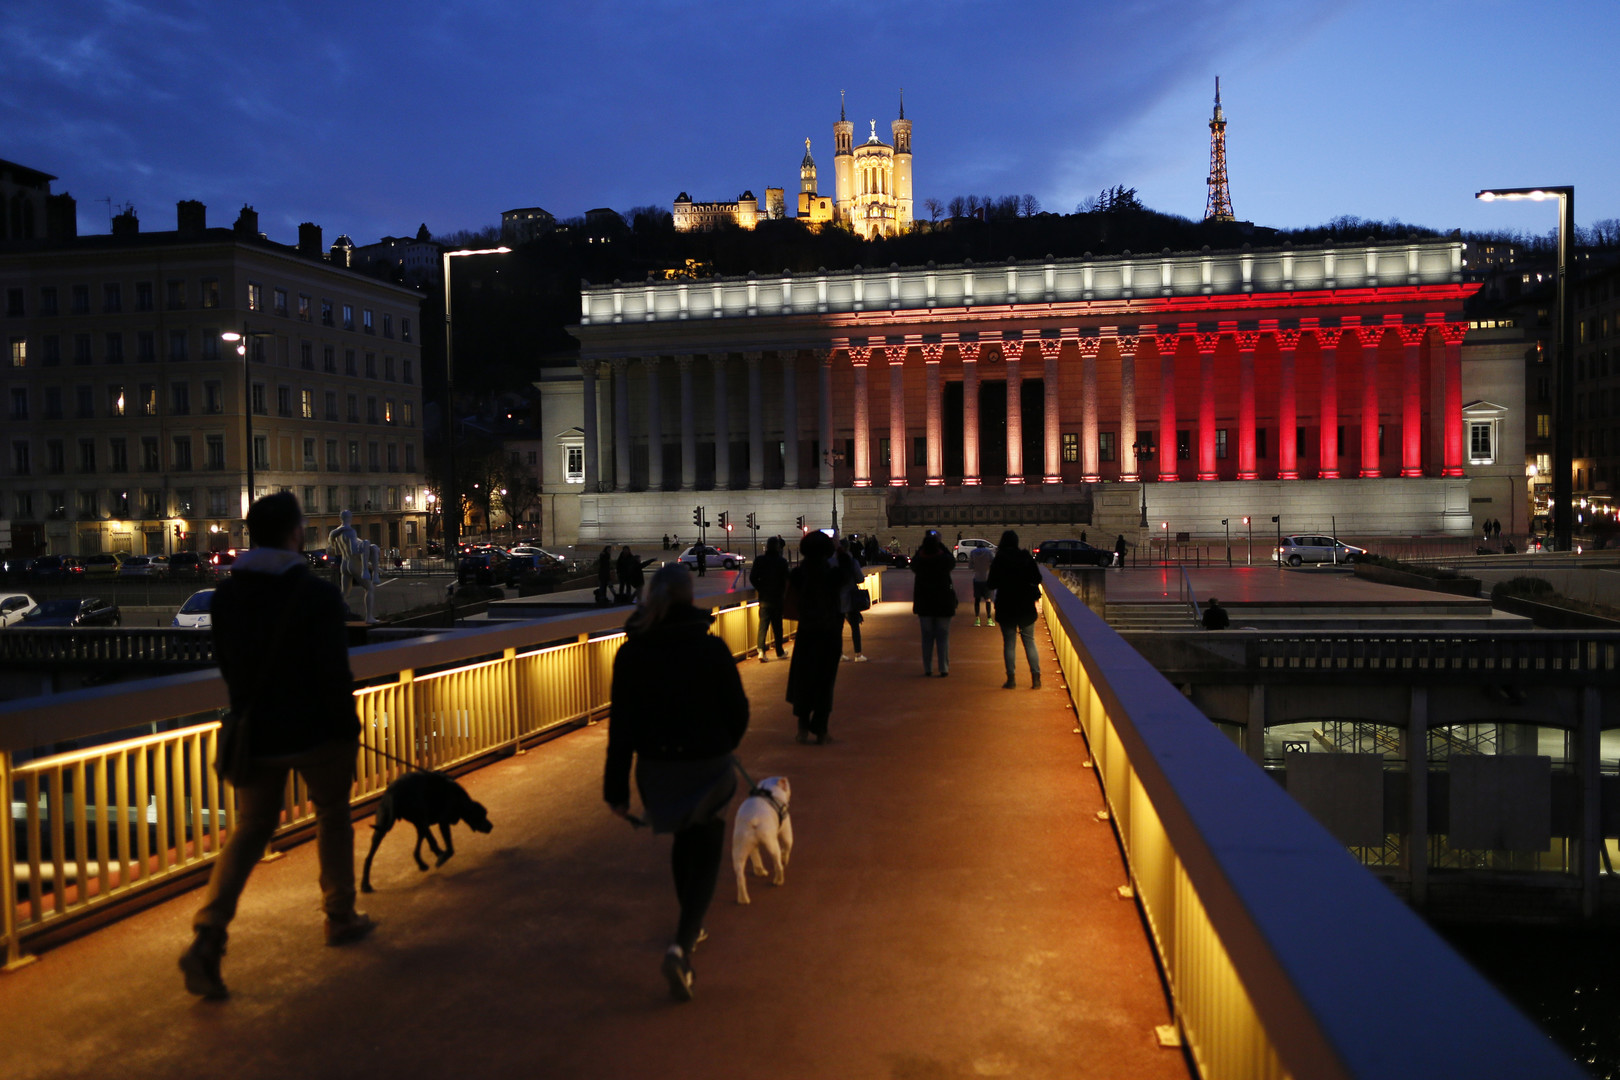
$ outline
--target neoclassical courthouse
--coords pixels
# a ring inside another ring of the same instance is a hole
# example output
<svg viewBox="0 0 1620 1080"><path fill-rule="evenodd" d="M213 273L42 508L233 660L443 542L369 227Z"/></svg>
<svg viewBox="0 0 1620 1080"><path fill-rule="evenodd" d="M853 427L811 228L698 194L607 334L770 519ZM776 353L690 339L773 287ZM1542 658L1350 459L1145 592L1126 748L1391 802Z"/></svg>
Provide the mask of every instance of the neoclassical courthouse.
<svg viewBox="0 0 1620 1080"><path fill-rule="evenodd" d="M1463 302L1477 286L1464 283L1461 241L1415 240L1354 246L1237 250L909 268L584 287L579 327L582 461L579 542L692 534L692 508L758 514L763 534L792 533L801 514L813 525L885 534L924 525L991 536L1004 522L1033 533L1128 532L1222 534L1221 520L1253 516L1258 534L1321 530L1357 535L1467 534L1486 503L1511 527L1523 520L1523 355L1505 351L1465 385Z"/></svg>

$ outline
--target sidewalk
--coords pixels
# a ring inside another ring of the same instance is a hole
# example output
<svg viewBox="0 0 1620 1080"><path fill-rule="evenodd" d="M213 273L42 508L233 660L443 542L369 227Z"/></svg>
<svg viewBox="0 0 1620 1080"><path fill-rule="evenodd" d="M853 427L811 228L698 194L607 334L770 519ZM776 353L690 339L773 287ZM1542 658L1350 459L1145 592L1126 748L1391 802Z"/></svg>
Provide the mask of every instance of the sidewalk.
<svg viewBox="0 0 1620 1080"><path fill-rule="evenodd" d="M1124 875L1111 827L1094 819L1102 804L1041 626L1045 689L1031 693L1021 658L1018 691L1002 691L1000 631L973 627L970 601L957 609L949 679L922 679L917 621L909 612L909 573L893 572L865 627L867 664L842 664L828 747L798 746L783 695L788 664L743 663L754 719L739 755L757 778L780 773L792 779L796 847L783 889L751 879L752 906L735 906L728 859L696 958L696 1001L673 1005L657 969L675 918L666 839L626 828L600 802L605 724L567 736L462 778L496 824L487 837L456 829L457 856L444 868L420 875L411 863L409 826L396 829L378 854L365 908L382 922L372 941L340 951L321 947L313 844L258 868L244 898L224 966L232 1000L202 1004L184 993L175 967L199 893L187 894L66 945L0 982L0 1038L7 1080L41 1077L735 1077L762 1072L778 1078L1188 1077L1181 1053L1157 1047L1152 1029L1170 1018L1136 906L1115 896ZM358 859L370 841L364 820L357 832Z"/></svg>

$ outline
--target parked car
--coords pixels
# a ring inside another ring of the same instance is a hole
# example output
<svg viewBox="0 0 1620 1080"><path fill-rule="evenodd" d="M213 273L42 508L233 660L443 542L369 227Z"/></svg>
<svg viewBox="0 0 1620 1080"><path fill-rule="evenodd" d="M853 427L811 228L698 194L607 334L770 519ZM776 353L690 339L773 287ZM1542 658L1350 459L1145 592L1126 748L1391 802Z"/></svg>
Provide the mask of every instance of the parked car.
<svg viewBox="0 0 1620 1080"><path fill-rule="evenodd" d="M129 557L119 567L118 576L122 578L134 578L138 577L162 579L169 575L169 559L161 555L142 555Z"/></svg>
<svg viewBox="0 0 1620 1080"><path fill-rule="evenodd" d="M31 596L20 593L0 594L0 628L14 626L27 616L37 605Z"/></svg>
<svg viewBox="0 0 1620 1080"><path fill-rule="evenodd" d="M85 573L90 576L112 576L118 574L125 556L118 553L104 553L99 554L83 556L81 560Z"/></svg>
<svg viewBox="0 0 1620 1080"><path fill-rule="evenodd" d="M182 628L207 629L211 628L211 604L215 590L211 588L196 591L180 606L170 626Z"/></svg>
<svg viewBox="0 0 1620 1080"><path fill-rule="evenodd" d="M235 548L213 552L208 555L208 564L211 571L215 576L227 576L239 553Z"/></svg>
<svg viewBox="0 0 1620 1080"><path fill-rule="evenodd" d="M88 597L76 599L52 599L39 604L23 621L22 625L29 628L42 627L69 627L118 626L121 621L121 614L117 604L99 598Z"/></svg>
<svg viewBox="0 0 1620 1080"><path fill-rule="evenodd" d="M37 557L30 561L25 574L30 579L42 581L63 581L82 576L85 568L78 560L70 556L47 555Z"/></svg>
<svg viewBox="0 0 1620 1080"><path fill-rule="evenodd" d="M1071 566L1084 565L1104 567L1112 565L1115 553L1110 549L1100 549L1076 539L1044 540L1034 548L1033 555L1037 562L1052 566Z"/></svg>
<svg viewBox="0 0 1620 1080"><path fill-rule="evenodd" d="M178 552L168 558L168 573L174 577L200 577L207 573L209 568L206 555L198 552Z"/></svg>
<svg viewBox="0 0 1620 1080"><path fill-rule="evenodd" d="M1299 566L1305 563L1321 563L1325 562L1346 563L1355 562L1369 554L1365 549L1346 544L1331 537L1322 535L1304 534L1281 537L1280 545L1273 550L1273 561L1293 566Z"/></svg>
<svg viewBox="0 0 1620 1080"><path fill-rule="evenodd" d="M995 544L991 541L981 538L964 538L955 544L953 549L957 563L966 563L973 549L978 548L994 548Z"/></svg>
<svg viewBox="0 0 1620 1080"><path fill-rule="evenodd" d="M457 584L475 583L487 587L494 586L507 578L507 566L511 559L500 548L483 548L461 556L457 564Z"/></svg>
<svg viewBox="0 0 1620 1080"><path fill-rule="evenodd" d="M746 562L746 558L740 554L722 551L712 546L706 546L701 549L705 554L705 567L713 568L735 569ZM678 561L690 567L696 567L700 549L698 545L691 545L680 555Z"/></svg>
<svg viewBox="0 0 1620 1080"><path fill-rule="evenodd" d="M310 567L317 570L334 568L338 565L338 561L328 549L323 548L319 549L306 549L301 553Z"/></svg>

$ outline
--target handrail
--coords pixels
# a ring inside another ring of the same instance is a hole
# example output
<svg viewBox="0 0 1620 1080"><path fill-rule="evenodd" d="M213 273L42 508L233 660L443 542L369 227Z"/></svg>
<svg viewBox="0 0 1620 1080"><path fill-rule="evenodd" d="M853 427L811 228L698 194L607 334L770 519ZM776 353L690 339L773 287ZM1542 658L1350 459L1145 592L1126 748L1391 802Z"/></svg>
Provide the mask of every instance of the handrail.
<svg viewBox="0 0 1620 1080"><path fill-rule="evenodd" d="M1184 602L1190 601L1193 611L1194 620L1201 623L1202 619L1202 613L1201 608L1197 601L1187 569L1184 563L1177 566L1180 571L1180 580L1181 598Z"/></svg>
<svg viewBox="0 0 1620 1080"><path fill-rule="evenodd" d="M1195 706L1051 573L1043 568L1043 592L1053 642L1127 862L1129 876L1167 978L1178 1023L1201 1076L1211 1080L1263 1077L1381 1078L1390 1076L1578 1078L1581 1072L1281 788L1243 755Z"/></svg>

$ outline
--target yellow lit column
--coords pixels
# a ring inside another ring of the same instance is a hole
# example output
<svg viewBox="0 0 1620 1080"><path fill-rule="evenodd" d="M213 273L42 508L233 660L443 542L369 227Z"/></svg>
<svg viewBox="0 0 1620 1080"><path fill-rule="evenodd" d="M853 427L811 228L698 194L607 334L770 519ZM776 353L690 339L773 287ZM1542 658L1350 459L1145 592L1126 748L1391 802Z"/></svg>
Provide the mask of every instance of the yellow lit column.
<svg viewBox="0 0 1620 1080"><path fill-rule="evenodd" d="M1024 484L1022 452L1023 447L1021 403L1021 360L1024 342L1020 340L1004 340L1002 347L1006 377L1006 473L1004 483L1010 487Z"/></svg>
<svg viewBox="0 0 1620 1080"><path fill-rule="evenodd" d="M1099 451L1099 424L1097 390L1097 363L1102 339L1095 336L1078 337L1076 343L1081 355L1081 417L1080 449L1082 481L1086 483L1100 482Z"/></svg>
<svg viewBox="0 0 1620 1080"><path fill-rule="evenodd" d="M964 486L976 486L981 485L979 443L979 385L978 362L981 351L981 344L976 340L958 342L958 351L963 367L963 420Z"/></svg>
<svg viewBox="0 0 1620 1080"><path fill-rule="evenodd" d="M907 430L904 397L904 363L908 349L903 345L890 345L885 350L889 366L890 456L889 469L889 486L907 486L908 476Z"/></svg>
<svg viewBox="0 0 1620 1080"><path fill-rule="evenodd" d="M944 485L943 450L943 408L941 374L941 363L944 347L942 343L925 343L920 346L925 365L926 413L926 445L927 451L926 486L940 486Z"/></svg>

